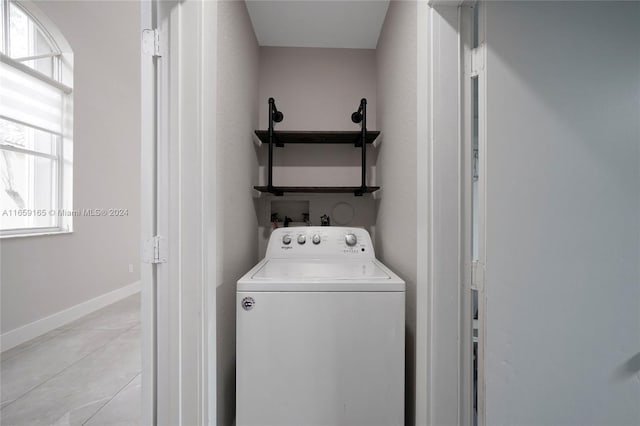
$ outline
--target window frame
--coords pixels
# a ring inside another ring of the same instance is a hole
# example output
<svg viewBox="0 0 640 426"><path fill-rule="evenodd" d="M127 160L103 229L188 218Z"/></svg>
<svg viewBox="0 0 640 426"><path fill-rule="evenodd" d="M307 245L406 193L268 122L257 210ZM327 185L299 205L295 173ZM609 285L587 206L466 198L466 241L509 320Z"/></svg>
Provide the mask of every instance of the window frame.
<svg viewBox="0 0 640 426"><path fill-rule="evenodd" d="M65 234L73 232L73 217L77 216L73 210L73 93L72 85L73 77L73 54L67 42L57 28L30 1L0 0L0 18L2 22L2 30L0 36L0 61L16 70L35 78L61 91L61 132L53 132L28 122L24 122L5 116L0 116L4 120L20 125L31 131L41 131L50 134L55 147L51 154L46 154L30 148L18 147L0 142L0 150L20 153L37 158L47 158L55 162L56 183L51 182L52 196L55 200L55 210L54 217L53 226L33 226L21 228L0 229L0 238L21 237L43 235ZM14 58L10 57L10 12L11 3L28 17L34 27L31 31L40 33L45 40L52 52L38 55L30 55ZM25 64L25 62L50 57L52 61L51 77ZM30 172L30 186L35 178L35 172ZM31 210L28 206L23 209L27 212Z"/></svg>

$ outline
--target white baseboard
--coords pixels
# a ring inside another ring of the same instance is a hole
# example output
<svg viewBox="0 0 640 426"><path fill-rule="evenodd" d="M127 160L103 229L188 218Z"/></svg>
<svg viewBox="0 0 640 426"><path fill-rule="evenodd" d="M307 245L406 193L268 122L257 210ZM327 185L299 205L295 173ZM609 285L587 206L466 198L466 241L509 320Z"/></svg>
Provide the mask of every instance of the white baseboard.
<svg viewBox="0 0 640 426"><path fill-rule="evenodd" d="M141 291L141 282L137 281L133 283L81 303L59 312L4 333L0 337L0 353L48 332L71 322L86 315Z"/></svg>

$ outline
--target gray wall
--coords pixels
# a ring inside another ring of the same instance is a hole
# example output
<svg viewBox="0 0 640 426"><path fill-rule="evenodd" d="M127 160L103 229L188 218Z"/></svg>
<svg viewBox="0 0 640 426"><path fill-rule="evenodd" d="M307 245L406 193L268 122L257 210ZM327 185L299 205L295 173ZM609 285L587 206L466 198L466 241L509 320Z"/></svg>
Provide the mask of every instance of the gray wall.
<svg viewBox="0 0 640 426"><path fill-rule="evenodd" d="M275 125L278 130L335 130L360 131L360 125L352 122L350 116L358 107L361 98L368 98L368 129L376 130L376 58L374 49L291 48L287 47L260 47L259 94L257 101L260 129L268 129L268 114L267 99L274 96L278 107L284 114L284 121ZM359 186L361 181L361 151L351 146L329 145L290 145L274 150L274 185L323 186ZM347 203L354 208L354 219L346 225L366 227L371 231L375 220L373 199L368 196L356 198L352 195L336 194L306 195L285 195L284 198L308 201L310 218L313 225L320 225L320 216L325 214L331 217L334 206L338 203ZM262 196L259 203L259 236L260 256L264 255L271 229L270 217L272 197ZM367 146L367 178L369 184L375 185L376 148ZM259 149L260 169L259 184L267 184L268 145L261 145Z"/></svg>
<svg viewBox="0 0 640 426"><path fill-rule="evenodd" d="M258 123L257 97L258 91L258 65L259 55L257 42L244 2L236 1L221 1L218 6L217 135L217 220L218 228L217 327L217 419L219 425L232 425L235 412L235 292L237 280L257 262L258 251L256 230L258 226L252 188L257 182L258 167L257 154L252 135Z"/></svg>
<svg viewBox="0 0 640 426"><path fill-rule="evenodd" d="M377 48L377 120L383 132L381 144L378 149L377 182L382 188L376 196L378 205L376 227L376 248L378 257L407 282L406 304L407 341L406 376L406 424L410 425L414 423L415 355L417 248L416 230L417 152L417 6L416 2L392 1L389 7Z"/></svg>
<svg viewBox="0 0 640 426"><path fill-rule="evenodd" d="M377 130L376 113L376 67L375 50L355 49L260 47L259 95L258 100L260 129L268 129L268 114L267 99L274 96L278 109L284 112L284 120L274 127L280 130L360 130L360 125L351 122L351 114L358 108L361 98L367 98L369 104L367 126L371 130ZM359 186L361 179L360 175L361 163L360 151L352 146L326 145L289 145L284 148L277 148L274 153L274 185L298 186ZM261 183L266 184L267 174L267 145L262 145L261 150ZM375 150L368 146L369 183L375 182Z"/></svg>
<svg viewBox="0 0 640 426"><path fill-rule="evenodd" d="M9 331L139 280L140 115L140 8L137 2L108 2L44 1L36 4L59 28L74 51L74 209L93 208L127 208L129 214L125 217L75 217L73 234L2 239L1 250L2 333ZM134 273L128 273L129 264L134 264Z"/></svg>
<svg viewBox="0 0 640 426"><path fill-rule="evenodd" d="M640 360L640 70L640 2L571 2L499 3L487 2L488 83L487 119L486 360L486 424L628 425L640 424Z"/></svg>

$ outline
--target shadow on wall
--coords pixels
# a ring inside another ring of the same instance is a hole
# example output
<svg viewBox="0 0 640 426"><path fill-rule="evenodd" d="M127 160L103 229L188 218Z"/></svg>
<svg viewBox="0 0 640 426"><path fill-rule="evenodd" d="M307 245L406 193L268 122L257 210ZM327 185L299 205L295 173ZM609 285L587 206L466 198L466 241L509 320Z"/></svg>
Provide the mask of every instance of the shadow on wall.
<svg viewBox="0 0 640 426"><path fill-rule="evenodd" d="M235 330L236 318L235 287L235 282L219 286L216 290L216 304L217 316L216 323L217 343L216 347L218 368L217 387L218 391L219 389L217 411L217 424L222 425L230 425L234 424L235 414L235 391L236 387L235 368L236 339Z"/></svg>
<svg viewBox="0 0 640 426"><path fill-rule="evenodd" d="M640 352L630 358L620 366L616 369L613 375L613 380L618 381L625 380L630 378L635 375L638 381L640 381Z"/></svg>
<svg viewBox="0 0 640 426"><path fill-rule="evenodd" d="M406 327L405 344L405 425L410 425L414 424L415 410L415 398L411 397L411 396L415 395L416 383L416 378L415 374L409 374L410 369L406 366L415 366L416 358L416 353L415 336L409 327Z"/></svg>

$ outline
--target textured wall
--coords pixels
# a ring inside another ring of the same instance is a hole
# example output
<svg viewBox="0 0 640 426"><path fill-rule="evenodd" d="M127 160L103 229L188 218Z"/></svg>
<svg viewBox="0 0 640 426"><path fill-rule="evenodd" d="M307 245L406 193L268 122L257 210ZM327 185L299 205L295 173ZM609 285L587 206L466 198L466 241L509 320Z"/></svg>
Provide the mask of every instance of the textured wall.
<svg viewBox="0 0 640 426"><path fill-rule="evenodd" d="M392 1L389 7L377 48L377 121L383 133L378 153L377 170L377 182L383 189L376 195L378 206L376 227L376 238L377 256L407 282L406 303L407 344L406 373L406 416L408 426L414 423L415 352L417 248L416 230L417 144L417 35L417 2Z"/></svg>
<svg viewBox="0 0 640 426"><path fill-rule="evenodd" d="M258 167L257 154L252 135L258 121L257 99L258 87L258 46L244 1L221 1L218 6L218 26L217 145L217 207L218 235L217 342L217 369L218 424L226 426L233 424L235 410L235 292L237 280L257 262L258 251L256 230L258 225L252 190L257 181Z"/></svg>
<svg viewBox="0 0 640 426"><path fill-rule="evenodd" d="M486 424L619 425L640 424L640 382L638 378L640 351L640 54L640 4L636 2L487 2L487 81L486 304Z"/></svg>

